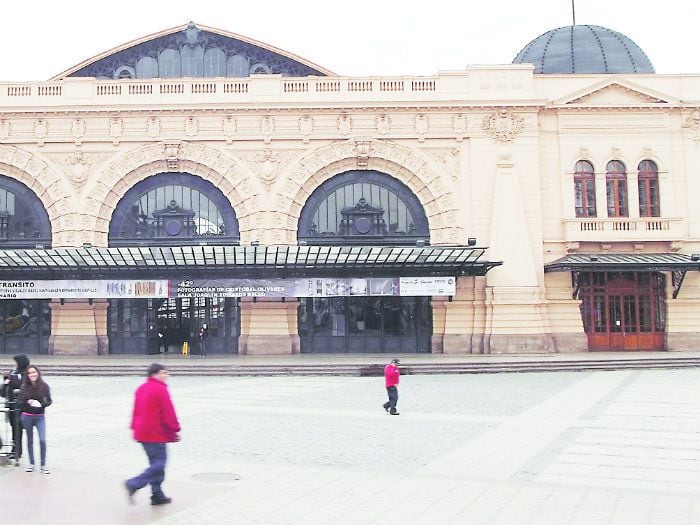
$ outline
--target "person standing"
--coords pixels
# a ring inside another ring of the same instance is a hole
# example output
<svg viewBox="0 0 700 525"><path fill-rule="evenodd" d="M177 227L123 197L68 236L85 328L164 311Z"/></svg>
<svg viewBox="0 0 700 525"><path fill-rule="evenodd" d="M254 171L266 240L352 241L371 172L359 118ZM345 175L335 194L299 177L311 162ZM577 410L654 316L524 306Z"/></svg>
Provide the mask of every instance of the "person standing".
<svg viewBox="0 0 700 525"><path fill-rule="evenodd" d="M40 445L40 467L43 474L51 473L46 464L46 433L45 410L52 402L49 386L43 380L37 366L29 365L19 393L19 402L21 413L21 423L26 432L29 461L26 472L34 472L35 468L34 441L34 428L37 429Z"/></svg>
<svg viewBox="0 0 700 525"><path fill-rule="evenodd" d="M133 503L133 496L135 492L148 484L151 484L151 505L160 505L169 503L173 500L164 494L161 486L164 480L167 456L166 443L179 441L180 426L175 411L167 386L168 370L162 364L152 363L147 370L147 380L136 390L133 408L131 427L134 439L141 443L148 458L149 464L148 468L138 475L124 482L130 503Z"/></svg>
<svg viewBox="0 0 700 525"><path fill-rule="evenodd" d="M0 395L6 399L6 405L9 409L7 415L9 418L12 431L13 441L12 454L16 462L22 455L22 425L20 419L20 412L17 400L17 392L21 387L23 379L30 362L28 357L24 354L17 354L13 358L17 366L11 371L3 374L3 383L0 389Z"/></svg>
<svg viewBox="0 0 700 525"><path fill-rule="evenodd" d="M397 410L398 394L398 386L400 378L400 372L398 366L400 363L399 359L392 359L391 363L387 364L384 369L385 384L388 395L388 401L382 405L386 412L392 415L400 415Z"/></svg>
<svg viewBox="0 0 700 525"><path fill-rule="evenodd" d="M206 356L206 347L208 335L208 328L207 323L203 323L200 329L198 334L200 350L200 356L202 357Z"/></svg>

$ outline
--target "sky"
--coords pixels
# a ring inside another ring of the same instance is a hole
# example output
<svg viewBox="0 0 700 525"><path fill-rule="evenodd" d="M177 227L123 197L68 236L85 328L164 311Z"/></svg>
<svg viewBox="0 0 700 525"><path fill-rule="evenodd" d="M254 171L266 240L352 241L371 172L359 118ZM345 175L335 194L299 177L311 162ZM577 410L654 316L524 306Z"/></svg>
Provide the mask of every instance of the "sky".
<svg viewBox="0 0 700 525"><path fill-rule="evenodd" d="M39 81L46 80L91 57L134 39L192 21L248 37L285 50L328 69L341 76L429 76L441 71L463 70L469 64L507 64L530 41L547 30L572 24L571 0L343 0L249 0L245 2L237 0L120 0L113 2L89 0L38 1L18 0L3 2L3 50L0 54L0 81ZM700 17L700 0L576 0L576 23L605 26L627 35L645 51L658 73L700 73L700 47L697 36Z"/></svg>

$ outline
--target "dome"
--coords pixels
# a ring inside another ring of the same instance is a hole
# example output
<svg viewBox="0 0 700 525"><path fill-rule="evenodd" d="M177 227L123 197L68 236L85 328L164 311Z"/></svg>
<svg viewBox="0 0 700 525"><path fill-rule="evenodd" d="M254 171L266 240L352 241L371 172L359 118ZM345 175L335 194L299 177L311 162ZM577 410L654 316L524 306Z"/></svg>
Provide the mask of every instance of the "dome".
<svg viewBox="0 0 700 525"><path fill-rule="evenodd" d="M535 73L554 74L647 73L655 73L654 68L649 59L640 47L631 39L620 33L604 27L589 25L572 25L551 30L534 39L518 53L512 63L531 63L535 65Z"/></svg>

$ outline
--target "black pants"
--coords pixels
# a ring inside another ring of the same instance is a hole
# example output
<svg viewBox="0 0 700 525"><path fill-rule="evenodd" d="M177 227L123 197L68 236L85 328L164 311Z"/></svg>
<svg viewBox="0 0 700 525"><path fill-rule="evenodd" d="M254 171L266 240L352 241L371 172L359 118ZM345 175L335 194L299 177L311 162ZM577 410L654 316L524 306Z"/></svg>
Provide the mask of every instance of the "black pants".
<svg viewBox="0 0 700 525"><path fill-rule="evenodd" d="M11 409L8 414L10 421L12 432L13 445L12 448L12 453L15 459L21 458L22 454L22 449L23 427L19 419L19 412Z"/></svg>
<svg viewBox="0 0 700 525"><path fill-rule="evenodd" d="M390 413L395 413L397 412L396 408L398 400L398 390L396 386L387 387L387 391L389 400L388 402L384 404L384 408L390 410Z"/></svg>

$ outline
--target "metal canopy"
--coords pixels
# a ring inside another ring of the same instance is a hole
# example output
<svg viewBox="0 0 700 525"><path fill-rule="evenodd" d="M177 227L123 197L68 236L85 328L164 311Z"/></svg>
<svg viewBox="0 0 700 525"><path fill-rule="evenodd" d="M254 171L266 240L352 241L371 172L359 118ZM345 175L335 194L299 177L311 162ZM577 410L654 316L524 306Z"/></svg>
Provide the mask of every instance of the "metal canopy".
<svg viewBox="0 0 700 525"><path fill-rule="evenodd" d="M602 253L598 254L570 254L545 265L544 272L578 271L672 271L670 272L700 270L700 257L674 253Z"/></svg>
<svg viewBox="0 0 700 525"><path fill-rule="evenodd" d="M24 278L41 279L147 277L237 277L258 278L263 277L348 276L483 276L492 268L503 263L481 259L487 249L482 247L452 246L401 247L396 246L219 246L127 247L99 248L95 247L15 250L0 250L0 278L13 280Z"/></svg>

